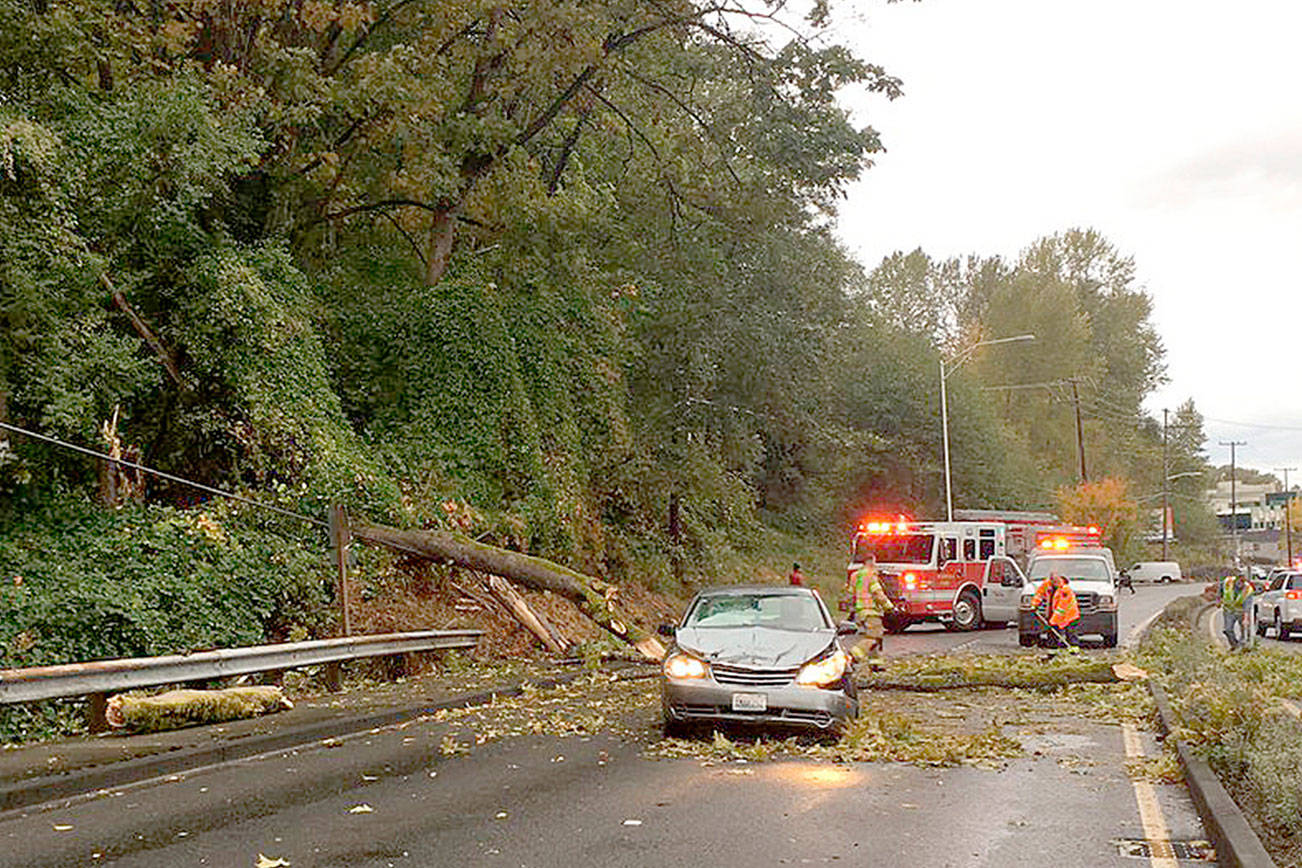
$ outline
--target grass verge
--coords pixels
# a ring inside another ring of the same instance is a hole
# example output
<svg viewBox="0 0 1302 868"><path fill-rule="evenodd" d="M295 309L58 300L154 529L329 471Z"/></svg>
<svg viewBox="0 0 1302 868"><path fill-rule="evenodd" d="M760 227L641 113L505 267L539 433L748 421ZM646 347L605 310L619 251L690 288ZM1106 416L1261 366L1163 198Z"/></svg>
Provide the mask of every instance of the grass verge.
<svg viewBox="0 0 1302 868"><path fill-rule="evenodd" d="M1209 763L1245 814L1273 858L1281 865L1302 865L1302 747L1302 724L1283 701L1302 698L1302 655L1280 648L1259 647L1242 653L1219 649L1193 630L1192 617L1199 607L1196 602L1169 610L1165 618L1150 633L1140 650L1140 662L1158 679L1168 693L1176 719L1173 733Z"/></svg>

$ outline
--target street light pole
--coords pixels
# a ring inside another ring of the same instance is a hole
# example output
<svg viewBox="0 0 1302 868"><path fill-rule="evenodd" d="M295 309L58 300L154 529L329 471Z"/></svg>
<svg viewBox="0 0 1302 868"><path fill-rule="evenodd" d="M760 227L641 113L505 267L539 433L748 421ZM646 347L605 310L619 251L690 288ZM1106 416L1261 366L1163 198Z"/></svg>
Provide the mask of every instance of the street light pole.
<svg viewBox="0 0 1302 868"><path fill-rule="evenodd" d="M973 344L954 357L953 362L947 367L944 357L939 359L942 426L947 516L947 521L953 521L952 487L947 405L947 378L969 359L974 351L980 347L1013 342L1035 340L1033 333L1015 336L982 341Z"/></svg>
<svg viewBox="0 0 1302 868"><path fill-rule="evenodd" d="M1220 441L1220 445L1229 447L1231 459L1231 527L1232 549L1234 561L1234 568L1237 573L1239 567L1240 555L1237 530L1237 503L1236 480L1236 447L1246 445L1246 441Z"/></svg>
<svg viewBox="0 0 1302 868"><path fill-rule="evenodd" d="M942 356L940 360L940 392L942 419L943 444L947 521L953 521L953 516L949 438L947 407L947 394L945 362Z"/></svg>
<svg viewBox="0 0 1302 868"><path fill-rule="evenodd" d="M1169 478L1168 457L1168 409L1164 408L1163 413L1162 445L1163 475L1162 508L1162 559L1165 563L1168 559L1168 516L1169 512L1168 491Z"/></svg>

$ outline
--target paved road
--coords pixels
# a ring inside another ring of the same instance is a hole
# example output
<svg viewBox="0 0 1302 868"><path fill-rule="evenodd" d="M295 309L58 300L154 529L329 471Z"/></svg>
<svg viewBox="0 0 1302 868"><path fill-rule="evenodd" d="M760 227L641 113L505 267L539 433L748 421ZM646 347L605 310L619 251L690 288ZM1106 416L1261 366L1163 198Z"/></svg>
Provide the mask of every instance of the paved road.
<svg viewBox="0 0 1302 868"><path fill-rule="evenodd" d="M867 864L889 865L1090 868L1149 864L1119 855L1115 840L1146 837L1117 727L1088 725L1073 733L1046 733L1029 746L1041 755L1013 761L1001 771L970 768L932 769L886 764L833 765L802 762L706 765L696 760L646 760L636 745L612 737L578 738L524 737L485 745L464 758L439 756L437 726L374 734L344 745L273 756L114 793L77 806L0 822L0 851L5 865L256 866L259 854L297 866L579 866ZM1182 787L1153 787L1162 819L1174 839L1205 838Z"/></svg>
<svg viewBox="0 0 1302 868"><path fill-rule="evenodd" d="M981 652L1015 651L1019 648L1016 627L992 628L969 632L952 632L939 624L923 624L912 626L902 634L886 636L885 651L887 656L911 654L942 653L958 650ZM1119 637L1122 642L1136 627L1162 608L1172 599L1198 593L1202 585L1184 583L1171 585L1137 585L1134 594L1123 591L1120 600Z"/></svg>
<svg viewBox="0 0 1302 868"><path fill-rule="evenodd" d="M1089 720L1045 721L1023 713L1004 718L1026 753L999 768L929 768L883 763L839 764L798 760L763 763L654 758L656 710L649 701L632 713L633 722L568 737L535 734L527 724L492 734L481 724L482 744L450 742L456 724L434 719L192 772L0 818L0 865L241 866L288 864L294 866L585 866L849 864L1084 868L1149 865L1176 868L1176 860L1122 857L1117 842L1167 831L1174 841L1206 838L1183 787L1136 782L1126 774L1126 756L1158 754L1149 735ZM893 639L894 652L952 647L1016 649L1011 630L956 634L920 629ZM1123 633L1186 588L1143 588L1123 603Z"/></svg>

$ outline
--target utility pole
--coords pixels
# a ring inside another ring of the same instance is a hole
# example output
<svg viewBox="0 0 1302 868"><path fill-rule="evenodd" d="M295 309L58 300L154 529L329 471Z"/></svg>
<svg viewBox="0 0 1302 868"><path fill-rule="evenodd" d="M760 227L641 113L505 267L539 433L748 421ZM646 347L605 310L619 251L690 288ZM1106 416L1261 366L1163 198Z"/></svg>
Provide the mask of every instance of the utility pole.
<svg viewBox="0 0 1302 868"><path fill-rule="evenodd" d="M1293 553L1291 539L1291 505L1292 495L1288 481L1288 475L1290 471L1295 471L1299 468L1293 467L1275 468L1284 474L1285 504L1285 520L1284 520L1287 544L1287 565L1291 568L1293 564Z"/></svg>
<svg viewBox="0 0 1302 868"><path fill-rule="evenodd" d="M1083 440L1083 430L1080 404L1076 378L1070 380L1075 409L1076 429L1081 483L1088 482L1085 454Z"/></svg>
<svg viewBox="0 0 1302 868"><path fill-rule="evenodd" d="M1246 441L1219 441L1220 445L1229 447L1231 452L1231 526L1232 548L1235 570L1238 569L1240 557L1237 530L1237 500L1236 477L1236 447L1242 445L1246 445Z"/></svg>
<svg viewBox="0 0 1302 868"><path fill-rule="evenodd" d="M1168 454L1168 421L1169 411L1165 407L1163 413L1162 446L1162 544L1162 561L1168 561L1168 516L1169 512L1168 493L1169 477Z"/></svg>

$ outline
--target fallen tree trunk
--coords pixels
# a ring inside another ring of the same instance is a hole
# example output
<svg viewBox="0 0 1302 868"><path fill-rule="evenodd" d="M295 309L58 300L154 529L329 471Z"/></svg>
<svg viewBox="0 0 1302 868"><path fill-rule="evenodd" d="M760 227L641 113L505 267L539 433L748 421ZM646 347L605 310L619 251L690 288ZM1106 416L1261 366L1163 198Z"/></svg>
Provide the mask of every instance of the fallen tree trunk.
<svg viewBox="0 0 1302 868"><path fill-rule="evenodd" d="M548 560L477 542L461 534L434 530L406 530L360 522L352 526L353 535L358 539L485 573L500 576L534 590L554 592L572 601L591 619L616 636L632 645L646 658L658 661L664 657L665 649L656 637L633 625L628 618L620 615L616 604L618 588L614 585L572 570Z"/></svg>

